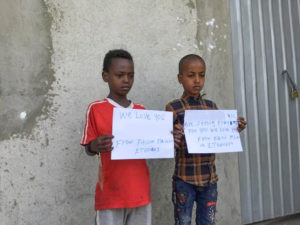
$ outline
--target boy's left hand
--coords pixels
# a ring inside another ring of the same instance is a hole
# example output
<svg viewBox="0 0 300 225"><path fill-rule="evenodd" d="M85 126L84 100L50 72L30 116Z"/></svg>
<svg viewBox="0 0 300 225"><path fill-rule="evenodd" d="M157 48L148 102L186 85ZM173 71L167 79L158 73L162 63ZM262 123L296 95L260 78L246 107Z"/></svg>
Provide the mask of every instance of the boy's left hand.
<svg viewBox="0 0 300 225"><path fill-rule="evenodd" d="M243 117L238 117L237 121L238 119L238 127L237 128L238 132L240 132L246 128L246 125L247 123Z"/></svg>

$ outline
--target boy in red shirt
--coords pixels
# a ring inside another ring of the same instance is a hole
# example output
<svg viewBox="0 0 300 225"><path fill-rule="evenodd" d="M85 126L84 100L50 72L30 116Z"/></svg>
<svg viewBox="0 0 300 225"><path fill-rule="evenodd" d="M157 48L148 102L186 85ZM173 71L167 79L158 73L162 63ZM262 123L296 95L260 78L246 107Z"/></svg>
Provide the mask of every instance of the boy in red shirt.
<svg viewBox="0 0 300 225"><path fill-rule="evenodd" d="M86 123L84 129L84 133L81 141L81 145L85 146L86 152L90 156L99 155L100 161L98 180L95 192L95 205L96 215L95 224L98 225L151 225L151 205L150 188L149 171L145 160L111 160L112 140L112 124L113 108L118 107L138 109L146 109L141 105L137 104L127 99L127 95L133 85L134 77L134 66L132 56L126 50L111 50L105 56L103 64L103 71L102 76L104 81L108 83L110 92L105 99L92 102L88 107L86 115Z"/></svg>

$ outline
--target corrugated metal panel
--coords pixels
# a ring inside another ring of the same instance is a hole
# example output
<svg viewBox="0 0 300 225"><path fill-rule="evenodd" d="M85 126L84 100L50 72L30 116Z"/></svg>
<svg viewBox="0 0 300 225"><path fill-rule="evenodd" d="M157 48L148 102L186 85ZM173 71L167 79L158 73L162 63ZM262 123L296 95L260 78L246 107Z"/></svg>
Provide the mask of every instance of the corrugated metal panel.
<svg viewBox="0 0 300 225"><path fill-rule="evenodd" d="M239 155L240 184L241 190L242 220L244 224L300 212L300 104L299 99L291 100L286 75L281 75L283 70L287 70L299 89L300 81L300 0L230 0L234 80L236 105L240 115L244 115L248 122L248 127L242 134L244 152Z"/></svg>

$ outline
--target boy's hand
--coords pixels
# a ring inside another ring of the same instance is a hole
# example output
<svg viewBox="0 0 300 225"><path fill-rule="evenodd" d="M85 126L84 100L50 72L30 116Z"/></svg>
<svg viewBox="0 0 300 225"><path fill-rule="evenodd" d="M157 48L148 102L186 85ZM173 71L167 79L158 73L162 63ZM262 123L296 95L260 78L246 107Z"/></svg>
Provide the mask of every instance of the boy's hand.
<svg viewBox="0 0 300 225"><path fill-rule="evenodd" d="M246 128L246 125L247 123L243 117L238 117L238 128L237 126L238 132L240 132Z"/></svg>
<svg viewBox="0 0 300 225"><path fill-rule="evenodd" d="M178 149L180 146L181 139L184 134L183 126L182 125L178 123L179 124L175 124L174 126L174 130L171 133L173 134L174 140L174 145L175 149Z"/></svg>
<svg viewBox="0 0 300 225"><path fill-rule="evenodd" d="M112 138L114 138L114 136L110 135L102 135L97 138L91 141L91 142L90 146L92 151L96 153L103 153L111 151L113 149L112 144Z"/></svg>

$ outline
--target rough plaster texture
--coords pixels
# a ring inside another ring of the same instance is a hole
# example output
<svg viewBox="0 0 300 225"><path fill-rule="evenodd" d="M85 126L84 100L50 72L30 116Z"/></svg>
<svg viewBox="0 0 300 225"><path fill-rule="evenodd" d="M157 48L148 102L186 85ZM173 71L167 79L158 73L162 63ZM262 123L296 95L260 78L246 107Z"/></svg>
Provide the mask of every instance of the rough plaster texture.
<svg viewBox="0 0 300 225"><path fill-rule="evenodd" d="M1 58L1 115L9 115L0 123L8 131L1 134L0 150L0 222L6 225L64 224L68 225L81 224L93 224L93 204L94 188L97 177L97 158L87 157L79 145L82 132L85 111L89 102L106 96L108 88L101 80L101 66L104 54L110 49L121 48L129 50L134 57L136 77L134 86L129 97L151 109L162 109L169 100L179 97L183 92L176 79L178 60L187 53L196 53L203 55L207 63L207 79L205 89L207 98L215 101L220 108L233 108L233 88L228 1L157 0L147 1L130 0L126 1L92 0L45 0L46 12L43 1L26 1L1 1L4 15L11 16L9 20L0 20L1 28L1 39L0 48L11 52L10 58ZM217 168L219 176L219 197L217 219L217 224L240 224L240 212L237 161L236 154L223 154L217 156ZM174 164L171 160L148 160L152 182L153 214L153 225L173 225L173 209L171 201L171 180ZM10 90L10 86L15 85L12 100L25 103L16 108L16 115L7 113L3 108L11 107L11 102L2 100ZM21 89L26 81L29 90L42 87L45 78L49 84L40 92L24 91L25 101L17 90ZM23 81L18 77L24 63L31 69ZM30 40L37 38L41 45L27 45L23 43L26 38ZM30 118L19 113L35 110L30 123L25 122ZM22 52L19 48L11 49L7 40L24 48ZM49 72L48 62L51 55L53 73ZM45 68L46 73L38 73L38 68ZM21 118L24 119L12 126L13 121ZM48 22L52 22L51 29L46 30ZM24 15L31 17L26 24ZM17 68L11 64L19 63ZM9 36L6 40L2 33ZM31 103L40 101L40 105ZM12 21L20 21L21 25ZM47 48L52 46L53 50Z"/></svg>
<svg viewBox="0 0 300 225"><path fill-rule="evenodd" d="M24 135L30 133L35 124L35 117L42 115L47 116L47 111L51 103L48 92L54 79L53 73L50 68L50 51L51 47L50 32L50 21L44 3L37 0L31 1L27 0L21 1L12 0L14 1L1 1L0 14L1 27L0 62L1 69L0 74L0 104L1 108L0 115L0 140L7 139L14 134Z"/></svg>

